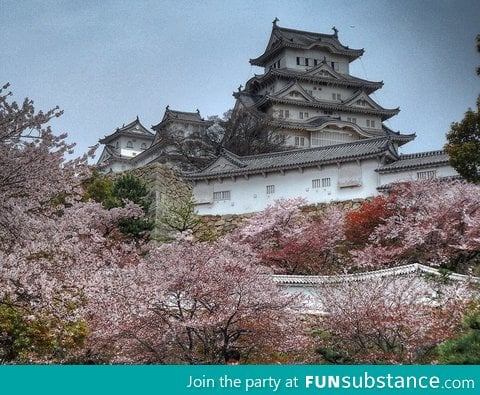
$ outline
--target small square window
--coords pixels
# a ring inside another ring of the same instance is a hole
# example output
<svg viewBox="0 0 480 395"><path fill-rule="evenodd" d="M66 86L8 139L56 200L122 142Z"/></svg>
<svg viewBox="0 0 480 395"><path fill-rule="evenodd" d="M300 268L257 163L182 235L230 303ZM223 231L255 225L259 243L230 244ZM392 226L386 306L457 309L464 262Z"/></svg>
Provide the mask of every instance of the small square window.
<svg viewBox="0 0 480 395"><path fill-rule="evenodd" d="M305 145L305 138L303 137L295 136L295 146L300 147L304 147Z"/></svg>
<svg viewBox="0 0 480 395"><path fill-rule="evenodd" d="M435 179L436 177L436 172L435 170L431 170L429 171L425 171L417 172L417 179L420 180L428 180Z"/></svg>
<svg viewBox="0 0 480 395"><path fill-rule="evenodd" d="M231 196L230 191L219 191L213 193L213 200L216 201L221 201L230 200L231 198Z"/></svg>
<svg viewBox="0 0 480 395"><path fill-rule="evenodd" d="M275 192L275 185L267 185L266 188L266 193L269 194L274 194Z"/></svg>

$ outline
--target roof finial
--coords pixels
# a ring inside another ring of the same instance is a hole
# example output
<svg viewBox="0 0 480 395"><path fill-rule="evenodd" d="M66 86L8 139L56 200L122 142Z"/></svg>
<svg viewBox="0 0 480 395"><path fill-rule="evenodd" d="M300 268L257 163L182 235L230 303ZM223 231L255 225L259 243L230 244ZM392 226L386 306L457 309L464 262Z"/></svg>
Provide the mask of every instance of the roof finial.
<svg viewBox="0 0 480 395"><path fill-rule="evenodd" d="M334 26L333 25L332 29L334 32L333 36L336 38L338 38L338 32L339 30Z"/></svg>
<svg viewBox="0 0 480 395"><path fill-rule="evenodd" d="M139 116L137 114L136 119L136 121L139 121Z"/></svg>
<svg viewBox="0 0 480 395"><path fill-rule="evenodd" d="M170 110L169 109L169 105L166 106L166 111Z"/></svg>
<svg viewBox="0 0 480 395"><path fill-rule="evenodd" d="M200 112L198 108L197 107L196 111L199 116L200 114Z"/></svg>
<svg viewBox="0 0 480 395"><path fill-rule="evenodd" d="M277 22L280 20L276 17L275 18L272 22L273 26L277 27L275 26L277 26Z"/></svg>
<svg viewBox="0 0 480 395"><path fill-rule="evenodd" d="M238 92L242 92L241 91L243 87L241 83L238 88Z"/></svg>

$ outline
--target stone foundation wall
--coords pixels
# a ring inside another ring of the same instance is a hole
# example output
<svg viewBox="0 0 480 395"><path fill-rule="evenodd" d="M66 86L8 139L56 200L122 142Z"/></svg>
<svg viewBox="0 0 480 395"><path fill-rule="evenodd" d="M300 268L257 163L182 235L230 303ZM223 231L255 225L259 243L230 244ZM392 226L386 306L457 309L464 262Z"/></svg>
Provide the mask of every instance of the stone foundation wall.
<svg viewBox="0 0 480 395"><path fill-rule="evenodd" d="M195 233L200 239L213 239L226 234L237 228L246 220L254 215L252 212L251 214L233 215L208 215L199 217L200 221ZM361 206L362 200L353 200L349 201L325 203L317 205L311 205L301 208L305 211L309 212L312 216L330 206L336 206L347 211L358 210Z"/></svg>
<svg viewBox="0 0 480 395"><path fill-rule="evenodd" d="M192 190L191 185L183 180L179 175L178 171L164 164L154 163L128 172L142 179L146 184L152 195L152 203L150 215L155 221L156 227L153 233L154 238L160 240L169 238L175 233L173 229L161 222L162 218L166 215L174 208L190 200L192 196Z"/></svg>

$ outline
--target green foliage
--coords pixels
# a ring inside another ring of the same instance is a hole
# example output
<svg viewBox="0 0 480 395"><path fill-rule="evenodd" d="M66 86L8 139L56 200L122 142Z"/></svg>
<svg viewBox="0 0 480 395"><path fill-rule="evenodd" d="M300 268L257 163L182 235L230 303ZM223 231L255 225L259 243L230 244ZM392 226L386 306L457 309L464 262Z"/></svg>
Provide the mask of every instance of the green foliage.
<svg viewBox="0 0 480 395"><path fill-rule="evenodd" d="M114 180L112 191L112 196L114 204L113 206L107 208L120 207L124 206L127 200L136 204L143 208L144 212L147 212L151 204L151 201L149 191L145 183L140 178L130 174L124 174Z"/></svg>
<svg viewBox="0 0 480 395"><path fill-rule="evenodd" d="M115 207L115 203L114 199L112 195L113 185L113 181L111 177L102 176L95 170L93 170L91 177L84 182L83 185L84 190L83 201L87 201L90 199L102 204L105 208Z"/></svg>
<svg viewBox="0 0 480 395"><path fill-rule="evenodd" d="M447 143L444 150L449 154L451 164L459 173L463 177L468 181L478 183L480 182L480 97L477 101L477 111L470 109L465 113L465 117L461 122L452 124L450 132L447 133Z"/></svg>
<svg viewBox="0 0 480 395"><path fill-rule="evenodd" d="M44 359L61 361L69 352L83 348L88 332L87 324L83 320L69 321L63 321L53 316L36 311L35 312L14 303L5 296L0 302L0 363L28 363L37 362Z"/></svg>
<svg viewBox="0 0 480 395"><path fill-rule="evenodd" d="M464 319L462 324L463 330L463 334L459 337L455 339L449 340L443 343L438 347L439 359L441 363L448 364L480 364L480 307L478 304L475 308L471 309Z"/></svg>
<svg viewBox="0 0 480 395"><path fill-rule="evenodd" d="M128 200L142 207L145 214L144 218L134 218L122 220L119 223L119 227L123 234L130 236L136 239L148 238L150 232L154 227L154 222L147 217L148 211L151 204L151 200L149 191L145 183L140 178L130 174L125 174L115 179L112 190L112 198L111 207L106 208L120 207L124 206Z"/></svg>
<svg viewBox="0 0 480 395"><path fill-rule="evenodd" d="M138 177L131 174L125 174L113 179L110 177L100 175L95 170L91 177L83 185L85 192L83 196L84 200L92 199L97 202L101 203L106 209L110 209L118 207L123 207L128 200L138 205L143 209L145 216L141 218L133 218L119 221L119 227L123 234L127 235L136 239L148 238L149 233L154 227L154 222L147 217L148 211L151 204L150 194L148 189L144 182Z"/></svg>

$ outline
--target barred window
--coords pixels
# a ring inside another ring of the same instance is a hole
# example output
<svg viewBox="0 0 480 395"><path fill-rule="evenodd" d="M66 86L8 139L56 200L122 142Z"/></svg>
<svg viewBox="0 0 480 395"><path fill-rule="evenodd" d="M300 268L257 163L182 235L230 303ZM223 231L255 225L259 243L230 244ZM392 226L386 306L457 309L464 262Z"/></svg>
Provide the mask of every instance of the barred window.
<svg viewBox="0 0 480 395"><path fill-rule="evenodd" d="M213 193L213 200L216 201L220 201L229 200L231 199L231 195L230 191L219 191Z"/></svg>
<svg viewBox="0 0 480 395"><path fill-rule="evenodd" d="M328 177L325 178L317 179L312 180L312 188L314 189L330 187L331 185L331 179Z"/></svg>
<svg viewBox="0 0 480 395"><path fill-rule="evenodd" d="M425 171L417 172L417 179L420 180L426 180L435 179L436 177L436 171L434 170L428 170L430 171Z"/></svg>
<svg viewBox="0 0 480 395"><path fill-rule="evenodd" d="M266 188L266 193L269 194L274 194L275 192L275 185L267 185Z"/></svg>

